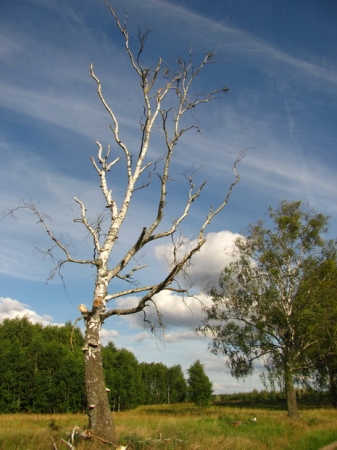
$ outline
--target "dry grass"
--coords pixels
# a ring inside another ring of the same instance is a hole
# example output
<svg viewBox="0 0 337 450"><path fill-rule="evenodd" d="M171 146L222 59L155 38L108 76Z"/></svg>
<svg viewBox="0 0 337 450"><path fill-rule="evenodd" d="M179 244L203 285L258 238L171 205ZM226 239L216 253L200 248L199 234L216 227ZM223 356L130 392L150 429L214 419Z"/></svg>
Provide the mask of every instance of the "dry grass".
<svg viewBox="0 0 337 450"><path fill-rule="evenodd" d="M288 419L286 412L273 410L225 407L197 408L188 404L181 405L141 407L135 410L115 414L116 428L121 445L129 443L129 449L138 450L156 449L173 450L194 450L217 449L244 450L317 450L337 440L337 411L329 409L301 410L301 420L295 421ZM67 448L61 441L76 426L85 429L87 418L83 415L52 415L16 414L14 415L0 415L0 450L41 450L52 449L52 442L55 441L59 450ZM107 448L94 439L92 442L81 443L77 445L77 450ZM256 422L250 421L254 417L258 418Z"/></svg>

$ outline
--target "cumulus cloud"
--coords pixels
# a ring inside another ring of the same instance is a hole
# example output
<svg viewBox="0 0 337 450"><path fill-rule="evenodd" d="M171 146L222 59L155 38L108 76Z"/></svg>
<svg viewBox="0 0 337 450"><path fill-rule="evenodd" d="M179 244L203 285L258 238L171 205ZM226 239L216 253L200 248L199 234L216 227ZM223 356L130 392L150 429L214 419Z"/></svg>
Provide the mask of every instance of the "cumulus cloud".
<svg viewBox="0 0 337 450"><path fill-rule="evenodd" d="M0 297L0 321L7 319L12 319L26 317L33 323L40 323L45 326L54 324L52 322L52 317L49 315L45 315L41 316L31 309L29 305L19 302L18 300L12 299L9 297Z"/></svg>
<svg viewBox="0 0 337 450"><path fill-rule="evenodd" d="M108 340L106 339L114 338L118 336L118 331L114 330L107 330L104 328L102 328L101 335L102 339Z"/></svg>
<svg viewBox="0 0 337 450"><path fill-rule="evenodd" d="M156 306L150 303L145 309L146 319L154 324L158 322L156 308L161 316L166 329L181 328L193 330L200 324L202 315L202 305L210 306L210 299L206 294L211 286L216 286L222 269L233 259L234 240L242 235L223 230L219 232L211 232L206 235L206 242L199 252L193 256L192 260L187 272L187 278L180 277L179 282L187 287L192 286L194 291L199 293L192 296L182 296L172 291L162 291L153 297ZM172 252L172 245L158 245L154 250L156 258L169 265ZM135 328L144 328L144 314L136 314L122 317L129 325ZM140 299L135 296L129 296L117 300L118 307L123 308L134 307ZM180 333L176 334L166 334L165 341L191 338L191 332ZM182 245L178 250L183 254L188 250L187 246L193 246L196 242L192 242ZM146 337L141 334L138 339L142 340Z"/></svg>
<svg viewBox="0 0 337 450"><path fill-rule="evenodd" d="M234 233L224 230L219 232L211 232L206 234L206 242L203 246L200 251L193 255L190 266L187 271L187 279L185 279L184 284L188 283L203 290L205 293L211 287L217 285L221 271L226 266L231 262L233 258L232 253L234 249L234 243L237 238L241 237L239 233ZM169 262L172 258L172 244L157 246L155 249L155 256L160 260L164 260ZM182 255L197 243L194 240L186 244L183 244L179 249L179 253Z"/></svg>
<svg viewBox="0 0 337 450"><path fill-rule="evenodd" d="M182 330L174 331L167 333L163 333L160 337L160 342L164 344L169 343L171 344L188 340L205 339L204 336L199 335L194 332L196 331L189 329L191 330ZM143 342L153 337L147 332L143 332L138 334L135 338L135 342Z"/></svg>
<svg viewBox="0 0 337 450"><path fill-rule="evenodd" d="M165 342L169 343L180 342L184 340L189 340L202 339L203 337L198 335L192 330L184 330L186 331L181 331L173 332L165 334L163 338Z"/></svg>
<svg viewBox="0 0 337 450"><path fill-rule="evenodd" d="M143 342L148 339L149 339L149 333L148 333L144 331L135 336L134 341L135 342L139 343Z"/></svg>
<svg viewBox="0 0 337 450"><path fill-rule="evenodd" d="M104 328L102 328L101 331L101 339L103 343L104 344L105 344L114 339L119 335L118 331L114 330L108 330Z"/></svg>
<svg viewBox="0 0 337 450"><path fill-rule="evenodd" d="M54 325L62 326L64 324L58 324L52 321L52 316L48 315L40 315L30 308L30 306L17 300L13 299L9 297L0 297L0 322L6 319L12 319L26 317L33 323L39 323L43 325L43 326ZM104 345L116 338L120 334L115 330L102 328L101 333L101 340ZM82 332L84 335L84 330L82 327Z"/></svg>
<svg viewBox="0 0 337 450"><path fill-rule="evenodd" d="M146 319L155 324L158 320L157 317L156 308L160 312L165 328L183 327L193 329L200 324L202 309L202 305L209 305L210 299L205 295L201 295L190 297L183 297L171 291L163 291L153 297L156 307L150 303L146 309L145 307ZM128 316L123 316L121 317L129 323L132 327L140 327L144 328L144 314L135 314ZM135 297L129 297L118 300L118 306L121 308L126 308L134 306L139 300Z"/></svg>

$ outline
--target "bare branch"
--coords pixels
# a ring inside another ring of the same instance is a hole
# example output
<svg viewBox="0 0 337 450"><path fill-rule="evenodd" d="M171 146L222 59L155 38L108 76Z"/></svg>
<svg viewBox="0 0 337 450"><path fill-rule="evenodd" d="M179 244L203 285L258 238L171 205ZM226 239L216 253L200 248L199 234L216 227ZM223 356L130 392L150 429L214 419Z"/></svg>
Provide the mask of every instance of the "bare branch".
<svg viewBox="0 0 337 450"><path fill-rule="evenodd" d="M84 225L89 232L93 239L94 245L94 247L96 251L100 251L99 235L100 227L100 223L98 223L97 227L94 229L88 222L86 215L86 209L84 205L80 200L75 197L74 196L74 200L80 205L81 211L81 219L73 219L74 222L80 223L84 224Z"/></svg>
<svg viewBox="0 0 337 450"><path fill-rule="evenodd" d="M137 271L145 268L149 266L147 265L139 265L139 266L132 268L128 273L123 275L121 274L117 274L116 276L117 278L125 280L131 282L132 276L134 273L135 272Z"/></svg>
<svg viewBox="0 0 337 450"><path fill-rule="evenodd" d="M235 179L230 185L226 195L223 201L218 207L218 208L214 210L211 208L209 213L205 221L200 230L199 235L200 236L203 234L206 228L211 222L211 221L227 204L234 188L236 184L240 183L240 177L238 173L237 172L237 167L240 162L244 159L249 149L239 151L239 155L235 161L232 169L235 177Z"/></svg>
<svg viewBox="0 0 337 450"><path fill-rule="evenodd" d="M32 202L27 202L22 199L20 201L21 205L17 207L6 212L4 216L15 216L15 212L19 210L27 210L39 219L37 223L40 223L51 240L55 243L55 247L57 247L66 255L66 259L58 261L57 266L52 270L51 274L48 279L48 280L54 277L57 272L60 273L60 270L63 265L68 262L72 263L96 265L97 262L93 260L84 260L73 258L70 253L68 249L66 244L62 243L60 239L56 238L47 224L46 219L49 218L38 210L36 205ZM50 256L52 260L55 260L55 257L52 251L54 246L42 253L46 255ZM43 252L38 249L41 253Z"/></svg>
<svg viewBox="0 0 337 450"><path fill-rule="evenodd" d="M61 441L70 449L75 450L75 448L71 443L67 441L62 438L61 437Z"/></svg>
<svg viewBox="0 0 337 450"><path fill-rule="evenodd" d="M107 7L109 8L110 12L114 18L117 26L120 31L124 37L126 51L130 59L132 66L141 77L142 73L141 67L138 67L131 50L129 46L129 37L128 32L126 27L127 19L127 14L125 14L123 27L121 24L119 19L116 14L114 10L109 4L107 0L104 0ZM138 58L139 58L141 51L139 51L138 54Z"/></svg>
<svg viewBox="0 0 337 450"><path fill-rule="evenodd" d="M131 157L128 149L124 143L121 140L119 136L119 125L116 117L114 113L106 101L102 93L101 82L95 74L93 68L93 64L90 64L90 75L95 81L97 85L97 92L100 99L103 105L109 114L109 115L112 120L113 124L110 128L113 133L115 141L122 149L124 153L128 163L128 167L130 171L131 165Z"/></svg>
<svg viewBox="0 0 337 450"><path fill-rule="evenodd" d="M145 45L151 30L138 30L138 49L133 53L130 45L126 14L122 23L111 5L104 0L122 36L131 67L138 77L143 103L142 115L140 123L140 146L135 152L121 136L120 125L114 109L108 103L103 93L100 79L94 72L93 64L90 65L90 76L95 81L98 97L111 121L109 127L112 133L114 144L121 156L112 157L110 145L104 146L97 140L97 155L90 158L94 169L98 175L105 208L93 221L87 213L86 205L78 197L74 197L80 212L72 221L81 224L93 243L93 259L76 259L63 239L56 237L48 226L47 217L39 211L34 203L21 200L21 205L4 214L14 216L18 209L28 210L43 227L53 245L43 253L56 263L50 277L60 272L66 262L93 265L96 271L92 305L88 308L81 303L80 308L86 331L84 350L85 354L86 374L99 374L97 383L87 378L88 415L95 418L90 423L99 424L104 417L104 425L95 436L102 436L101 442L109 442L112 431L110 408L105 394L104 377L100 363L101 359L100 331L104 320L113 315L128 315L143 311L145 322L149 322L146 316L146 307L153 303L158 319L159 325L163 326L161 313L155 300L157 294L165 290L179 294L182 298L189 295L189 290L180 286L177 280L179 274L185 275L193 257L205 244L205 230L212 220L227 204L235 185L241 180L236 168L247 152L240 152L233 166L234 179L216 209L211 208L197 227L197 240L188 240L178 235L195 202L202 193L207 181L196 184L192 176L186 176L185 201L175 213L175 219L167 225L163 220L167 201L169 182L172 178L172 162L175 147L186 132L194 130L200 132L199 125L185 121L188 112L217 98L229 90L225 86L204 94L193 91L195 81L205 67L215 62L215 52L208 53L197 66L193 66L191 50L186 61L178 58L172 70L163 59L159 57L154 67L147 67L142 61ZM169 267L166 274L162 276L155 271L151 274L155 279L153 283L143 285L133 278L135 273L146 268L146 264L138 264L137 257L148 244L171 236L172 251ZM148 187L157 188L153 216L149 217L147 210L141 213L133 225L136 233L133 243L116 258L113 252L124 223L131 209L132 201ZM163 137L163 149L161 158L154 160L150 152L150 139L158 129ZM107 302L129 295L139 296L131 307L107 309ZM115 197L116 181L107 174L115 172L118 162L127 176L119 178L123 180L118 187L122 199ZM109 285L114 278L128 282L128 289L113 293L109 292ZM154 173L158 176L159 184L151 183ZM64 259L58 257L59 252Z"/></svg>

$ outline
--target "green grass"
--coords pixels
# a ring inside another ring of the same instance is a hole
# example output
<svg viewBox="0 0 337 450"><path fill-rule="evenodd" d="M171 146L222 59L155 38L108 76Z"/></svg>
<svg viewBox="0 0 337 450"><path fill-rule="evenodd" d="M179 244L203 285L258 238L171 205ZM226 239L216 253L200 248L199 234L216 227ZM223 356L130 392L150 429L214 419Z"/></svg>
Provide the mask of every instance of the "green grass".
<svg viewBox="0 0 337 450"><path fill-rule="evenodd" d="M174 405L145 406L129 411L114 414L119 443L124 445L130 442L129 449L138 450L156 449L173 450L193 450L218 449L241 450L316 450L337 440L337 411L330 409L309 409L301 411L301 419L294 421L288 418L286 412L260 408L246 408L234 406L213 406L209 408L199 408L189 404ZM77 414L69 415L0 414L0 450L41 450L52 449L52 443L55 442L59 450L67 448L61 441L76 426L84 429L86 425L86 416ZM108 448L96 440L77 444L77 450ZM254 417L258 418L256 422L250 421Z"/></svg>

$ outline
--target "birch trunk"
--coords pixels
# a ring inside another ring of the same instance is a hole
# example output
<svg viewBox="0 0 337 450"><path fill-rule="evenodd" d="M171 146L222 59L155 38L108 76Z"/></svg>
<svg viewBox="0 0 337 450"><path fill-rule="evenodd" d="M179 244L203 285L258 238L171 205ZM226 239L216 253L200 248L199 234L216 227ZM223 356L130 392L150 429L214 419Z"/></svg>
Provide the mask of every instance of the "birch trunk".
<svg viewBox="0 0 337 450"><path fill-rule="evenodd" d="M96 82L99 99L110 118L110 128L113 138L115 159L111 158L111 146L105 147L97 140L97 158L91 157L92 164L99 177L99 184L106 208L94 219L90 218L85 204L78 198L73 197L79 208L79 213L72 221L81 225L92 240L93 252L89 258L76 258L70 250L70 246L52 232L44 215L33 202L22 201L19 207L9 210L8 215L14 215L15 211L26 209L36 217L53 243L51 247L42 253L57 262L48 279L58 274L63 278L61 271L65 263L88 265L97 269L94 297L91 311L84 304L78 305L82 316L75 321L85 319L85 345L83 349L85 360L85 381L90 432L97 438L113 443L116 438L104 378L101 351L100 333L103 322L110 317L144 312L144 322L151 323L146 317L145 307L153 305L157 313L158 325L162 326L161 314L157 307L155 295L166 290L182 296L189 295L189 288L181 287L178 275L185 272L194 254L198 252L205 243L205 232L212 220L225 208L235 185L241 180L235 168L245 155L244 151L240 152L232 167L234 178L217 205L204 211L204 217L197 226L196 239L189 239L182 234L182 225L202 192L206 181L196 186L193 180L194 169L186 178L185 205L178 205L172 222L163 221L167 200L168 182L172 179L171 164L176 146L183 135L190 130L200 131L199 126L193 124L182 127L182 117L200 105L208 103L228 92L228 88L224 86L200 96L193 89L195 79L205 67L216 62L214 52L207 53L199 65L193 64L191 52L186 61L178 58L171 70L161 57L152 69L142 65L141 56L149 32L138 32L139 49L134 55L130 47L126 21L120 22L113 8L105 1L124 40L125 49L131 65L139 79L144 106L140 126L141 131L140 150L128 147L120 132L118 119L104 97L100 80L95 74L92 63L90 67L90 75ZM114 246L130 208L135 191L144 192L143 197L138 197L138 202L149 199L145 191L148 187L151 193L158 188L158 197L151 215L144 214L134 226L136 238L118 262L111 258ZM148 269L146 264L139 263L145 248L162 239L171 239L171 254L166 274L149 269L153 282L146 284L134 277L136 272ZM161 129L164 140L161 155L157 160L153 160L149 150L151 133ZM115 197L114 176L108 174L120 162L124 164L125 180L118 188L122 193L120 200ZM134 304L126 308L106 308L106 304L124 296L134 296ZM127 284L117 293L108 285L115 277ZM158 175L159 184L152 183L153 174ZM188 242L185 252L181 252L183 242Z"/></svg>
<svg viewBox="0 0 337 450"><path fill-rule="evenodd" d="M85 317L85 345L83 349L85 357L85 383L90 433L95 436L110 442L115 442L116 439L113 419L106 390L102 359L100 335L102 322L101 316L105 309L105 303L104 298L107 291L107 282L100 272L105 272L101 266L98 270L94 299L91 312Z"/></svg>
<svg viewBox="0 0 337 450"><path fill-rule="evenodd" d="M85 382L89 424L89 429L92 435L93 435L111 442L115 442L115 433L113 421L105 385L100 342L96 348L90 343L85 351ZM90 340L99 340L99 331L100 327L93 320L89 320L86 329L86 333Z"/></svg>

